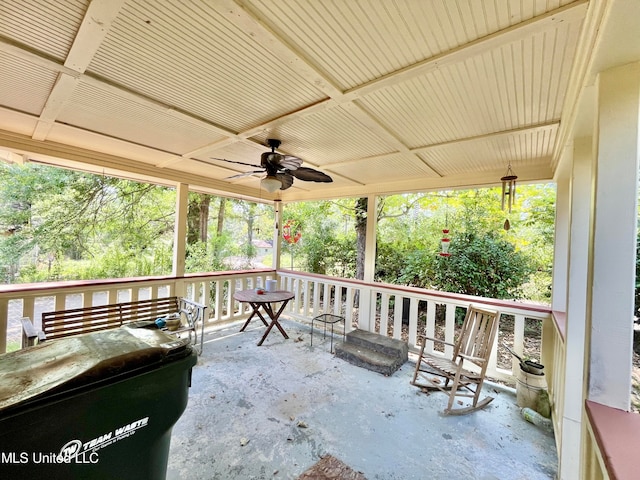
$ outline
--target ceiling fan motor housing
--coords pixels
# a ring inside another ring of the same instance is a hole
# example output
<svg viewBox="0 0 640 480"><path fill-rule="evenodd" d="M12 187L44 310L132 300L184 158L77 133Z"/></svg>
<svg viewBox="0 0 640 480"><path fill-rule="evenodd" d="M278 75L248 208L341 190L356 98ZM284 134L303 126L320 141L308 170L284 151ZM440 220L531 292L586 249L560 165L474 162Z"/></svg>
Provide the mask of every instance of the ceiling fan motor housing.
<svg viewBox="0 0 640 480"><path fill-rule="evenodd" d="M272 151L276 149L281 145L281 141L277 139L267 139L267 143L268 145L272 150Z"/></svg>

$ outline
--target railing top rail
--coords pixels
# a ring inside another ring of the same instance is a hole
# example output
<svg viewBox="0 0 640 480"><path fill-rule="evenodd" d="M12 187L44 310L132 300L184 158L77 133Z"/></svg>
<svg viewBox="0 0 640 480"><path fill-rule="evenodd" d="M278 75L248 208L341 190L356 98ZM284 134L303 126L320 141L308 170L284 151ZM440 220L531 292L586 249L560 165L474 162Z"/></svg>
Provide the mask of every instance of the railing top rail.
<svg viewBox="0 0 640 480"><path fill-rule="evenodd" d="M274 269L256 269L254 270L222 271L217 272L197 273L191 273L178 277L169 275L167 276L153 276L88 280L76 280L21 284L14 284L0 285L0 296L5 295L13 295L17 293L25 294L52 291L82 289L88 290L103 287L110 287L125 284L137 284L141 283L156 284L169 283L182 280L190 281L215 277L228 277L252 275L268 273L275 273Z"/></svg>

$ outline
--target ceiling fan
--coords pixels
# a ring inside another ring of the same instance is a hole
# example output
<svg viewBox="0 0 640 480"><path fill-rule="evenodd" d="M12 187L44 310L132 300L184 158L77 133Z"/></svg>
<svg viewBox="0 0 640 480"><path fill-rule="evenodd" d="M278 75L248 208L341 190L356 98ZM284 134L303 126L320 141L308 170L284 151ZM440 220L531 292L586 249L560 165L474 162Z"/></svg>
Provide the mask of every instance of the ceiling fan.
<svg viewBox="0 0 640 480"><path fill-rule="evenodd" d="M243 173L226 178L229 179L238 178L259 173L266 173L266 175L261 181L262 188L272 193L279 189L285 190L291 187L295 178L304 181L308 181L329 183L333 181L331 177L321 172L311 168L302 167L302 159L294 156L279 154L274 151L280 146L281 141L276 139L268 139L267 143L271 150L270 152L265 152L261 154L260 166L237 161L217 158L212 158L215 160L224 161L253 167L262 169Z"/></svg>

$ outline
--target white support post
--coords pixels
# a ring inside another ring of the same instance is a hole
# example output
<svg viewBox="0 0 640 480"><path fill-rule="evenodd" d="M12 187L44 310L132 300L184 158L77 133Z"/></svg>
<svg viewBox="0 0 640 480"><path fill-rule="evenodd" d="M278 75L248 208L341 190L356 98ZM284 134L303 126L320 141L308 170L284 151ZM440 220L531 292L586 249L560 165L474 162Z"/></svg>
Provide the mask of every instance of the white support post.
<svg viewBox="0 0 640 480"><path fill-rule="evenodd" d="M555 226L554 251L553 265L552 290L552 298L551 304L554 311L566 312L567 284L568 253L569 247L568 243L570 215L570 180L568 175L557 180Z"/></svg>
<svg viewBox="0 0 640 480"><path fill-rule="evenodd" d="M378 197L374 195L368 196L367 211L366 234L365 256L364 265L364 276L363 280L366 282L373 282L375 274L376 245L377 227L377 203Z"/></svg>
<svg viewBox="0 0 640 480"><path fill-rule="evenodd" d="M187 220L189 187L188 184L179 183L176 189L176 197L174 237L173 262L172 275L175 277L183 277L185 272L186 250ZM176 282L175 290L172 294L178 296L184 296L184 282Z"/></svg>
<svg viewBox="0 0 640 480"><path fill-rule="evenodd" d="M600 73L598 79L597 124L595 152L596 154L593 240L592 267L590 280L590 338L588 399L604 405L628 411L630 403L635 276L637 225L637 196L639 152L640 88L640 62L611 69Z"/></svg>
<svg viewBox="0 0 640 480"><path fill-rule="evenodd" d="M561 450L558 454L559 458L559 479L583 478L581 471L581 442L583 402L586 384L584 371L587 322L587 284L589 261L589 232L591 220L591 202L593 170L592 138L581 138L574 141L573 168L570 184L569 252L566 304L567 322L565 336L565 351L564 392L562 414Z"/></svg>
<svg viewBox="0 0 640 480"><path fill-rule="evenodd" d="M374 194L368 197L367 206L366 236L363 280L366 282L373 282L375 273L376 241L377 219L377 198ZM363 287L359 290L358 297L358 328L372 332L375 331L375 319L376 311L375 302L376 296L370 288Z"/></svg>
<svg viewBox="0 0 640 480"><path fill-rule="evenodd" d="M274 201L274 227L273 236L272 259L272 267L276 270L280 268L280 260L282 248L282 236L281 236L283 216L283 206L281 200L278 199Z"/></svg>

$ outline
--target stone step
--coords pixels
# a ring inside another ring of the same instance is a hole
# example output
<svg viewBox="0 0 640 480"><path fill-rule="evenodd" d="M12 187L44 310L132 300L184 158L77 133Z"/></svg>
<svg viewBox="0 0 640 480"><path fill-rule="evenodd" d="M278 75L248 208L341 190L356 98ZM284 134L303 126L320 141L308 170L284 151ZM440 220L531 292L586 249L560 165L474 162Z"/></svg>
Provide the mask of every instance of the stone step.
<svg viewBox="0 0 640 480"><path fill-rule="evenodd" d="M390 356L380 352L375 351L365 347L351 343L347 341L336 345L335 348L335 355L340 358L354 365L388 376L392 375L404 362L396 356Z"/></svg>
<svg viewBox="0 0 640 480"><path fill-rule="evenodd" d="M408 359L408 346L405 342L363 330L357 329L350 332L346 335L346 342L355 345L384 354L393 357L400 359L404 364Z"/></svg>

